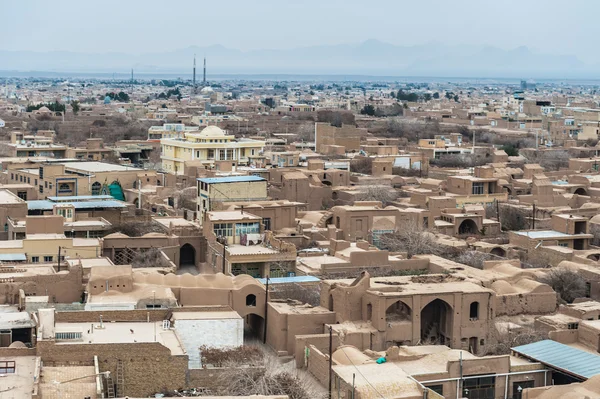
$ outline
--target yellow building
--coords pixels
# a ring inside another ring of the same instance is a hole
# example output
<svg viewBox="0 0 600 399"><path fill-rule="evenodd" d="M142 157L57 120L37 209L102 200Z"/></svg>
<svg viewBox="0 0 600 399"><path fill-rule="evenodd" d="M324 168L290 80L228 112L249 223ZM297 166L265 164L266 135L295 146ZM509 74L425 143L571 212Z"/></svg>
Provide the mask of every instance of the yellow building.
<svg viewBox="0 0 600 399"><path fill-rule="evenodd" d="M0 241L0 258L13 261L25 261L31 263L51 263L57 261L59 252L61 260L66 259L76 259L80 258L84 259L95 258L102 254L102 248L100 242L97 238L68 238L63 234L29 234L22 240Z"/></svg>
<svg viewBox="0 0 600 399"><path fill-rule="evenodd" d="M225 161L230 160L239 164L252 164L254 158L258 158L265 145L264 141L245 139L236 140L234 135L227 135L225 131L215 126L208 126L198 133L192 133L188 132L184 133L184 138L180 139L174 138L167 138L161 139L162 159L162 169L170 173L177 174L184 174L185 161L198 161L208 164L214 164L216 160Z"/></svg>

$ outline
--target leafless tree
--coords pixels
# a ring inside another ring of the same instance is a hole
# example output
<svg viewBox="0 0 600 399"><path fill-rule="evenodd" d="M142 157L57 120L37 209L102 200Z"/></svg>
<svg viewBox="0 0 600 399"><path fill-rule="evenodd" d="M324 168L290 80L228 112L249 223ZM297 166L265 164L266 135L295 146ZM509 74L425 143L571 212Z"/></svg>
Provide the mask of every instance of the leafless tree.
<svg viewBox="0 0 600 399"><path fill-rule="evenodd" d="M522 230L530 228L531 223L529 220L531 216L531 211L525 209L512 206L508 205L502 205L499 207L500 211L500 219L503 230L508 231L515 231Z"/></svg>
<svg viewBox="0 0 600 399"><path fill-rule="evenodd" d="M196 187L189 187L178 190L177 195L177 199L176 203L178 209L186 209L195 210L196 208L197 191Z"/></svg>
<svg viewBox="0 0 600 399"><path fill-rule="evenodd" d="M524 345L540 341L548 338L547 333L543 331L536 330L532 328L524 328L512 331L497 332L493 333L486 350L482 355L506 355L511 353L511 348L517 346Z"/></svg>
<svg viewBox="0 0 600 399"><path fill-rule="evenodd" d="M141 252L132 259L131 264L133 268L165 267L169 267L170 263L161 250L157 248L152 248Z"/></svg>
<svg viewBox="0 0 600 399"><path fill-rule="evenodd" d="M546 275L540 278L539 281L552 287L555 292L560 296L561 300L567 303L571 303L578 298L585 297L586 293L586 281L584 277L575 270L564 267L556 267L549 270Z"/></svg>
<svg viewBox="0 0 600 399"><path fill-rule="evenodd" d="M414 255L423 254L443 255L447 250L439 243L434 234L428 231L414 222L408 222L403 224L402 229L390 234L384 234L379 237L381 249L386 249L392 252L406 252L409 259Z"/></svg>
<svg viewBox="0 0 600 399"><path fill-rule="evenodd" d="M355 197L355 201L380 201L384 207L388 205L398 198L398 193L392 188L388 186L373 185L369 185L364 187Z"/></svg>
<svg viewBox="0 0 600 399"><path fill-rule="evenodd" d="M127 221L127 222L115 225L113 227L107 234L118 232L126 235L130 237L140 237L148 233L167 233L167 229L161 224L153 221L149 222L143 221Z"/></svg>
<svg viewBox="0 0 600 399"><path fill-rule="evenodd" d="M365 174L372 174L372 169L373 159L369 157L359 157L361 158L356 158L351 161L350 168L351 172Z"/></svg>
<svg viewBox="0 0 600 399"><path fill-rule="evenodd" d="M270 292L270 296L272 300L295 300L313 306L319 306L320 302L320 285L309 286L305 286L295 283L291 283L289 284L279 284L273 285L273 289Z"/></svg>
<svg viewBox="0 0 600 399"><path fill-rule="evenodd" d="M479 269L483 269L484 262L492 260L498 260L498 257L491 254L473 250L467 250L459 253L453 260L459 263L467 265Z"/></svg>
<svg viewBox="0 0 600 399"><path fill-rule="evenodd" d="M234 363L226 365L227 369L219 375L220 384L223 388L220 394L224 396L279 395L287 395L291 399L324 399L322 390L308 378L295 369L292 363L282 364L272 354L264 356L261 362L254 363L252 367L240 367Z"/></svg>

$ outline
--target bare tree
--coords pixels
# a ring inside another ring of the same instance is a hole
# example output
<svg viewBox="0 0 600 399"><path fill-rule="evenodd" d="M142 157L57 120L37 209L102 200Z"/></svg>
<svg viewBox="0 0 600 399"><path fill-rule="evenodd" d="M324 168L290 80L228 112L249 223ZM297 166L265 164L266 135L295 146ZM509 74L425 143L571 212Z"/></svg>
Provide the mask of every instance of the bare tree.
<svg viewBox="0 0 600 399"><path fill-rule="evenodd" d="M365 186L363 190L355 196L355 201L380 201L384 207L388 205L394 201L398 198L398 193L392 188L388 186L372 185L368 185L370 186Z"/></svg>
<svg viewBox="0 0 600 399"><path fill-rule="evenodd" d="M468 250L462 252L456 256L453 260L459 263L467 265L479 269L483 269L484 262L492 260L498 260L498 257L491 254L473 250Z"/></svg>
<svg viewBox="0 0 600 399"><path fill-rule="evenodd" d="M586 293L586 281L584 277L575 270L564 267L557 267L549 270L544 277L539 278L540 282L547 284L560 296L561 300L567 303L571 303L578 298L585 297Z"/></svg>
<svg viewBox="0 0 600 399"><path fill-rule="evenodd" d="M508 205L500 206L500 217L502 229L506 231L514 231L523 230L529 228L531 223L530 223L529 219L531 216L531 211L520 208Z"/></svg>
<svg viewBox="0 0 600 399"><path fill-rule="evenodd" d="M381 249L386 249L392 252L406 252L409 259L414 255L423 254L443 255L446 252L444 247L439 244L434 234L428 231L414 222L408 222L403 224L403 228L391 234L384 234L379 237Z"/></svg>
<svg viewBox="0 0 600 399"><path fill-rule="evenodd" d="M489 343L485 352L483 355L506 355L511 353L511 348L522 345L524 345L540 341L549 338L546 332L536 330L532 328L524 328L511 331L510 330L502 332L496 331L489 340Z"/></svg>
<svg viewBox="0 0 600 399"><path fill-rule="evenodd" d="M176 203L177 205L177 209L187 209L194 210L196 209L197 191L196 187L189 187L178 190Z"/></svg>
<svg viewBox="0 0 600 399"><path fill-rule="evenodd" d="M134 268L165 267L169 267L170 264L164 253L158 248L152 248L141 252L132 258L131 262L131 266Z"/></svg>
<svg viewBox="0 0 600 399"><path fill-rule="evenodd" d="M369 157L363 157L359 158L356 158L351 161L350 168L351 172L365 174L372 174L372 169L373 159Z"/></svg>

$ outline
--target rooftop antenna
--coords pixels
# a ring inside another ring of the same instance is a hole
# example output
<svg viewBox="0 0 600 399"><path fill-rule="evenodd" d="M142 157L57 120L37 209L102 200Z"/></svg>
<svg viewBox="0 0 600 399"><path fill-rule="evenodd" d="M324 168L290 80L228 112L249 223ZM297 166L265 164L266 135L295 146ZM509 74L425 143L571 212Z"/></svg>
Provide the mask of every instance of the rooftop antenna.
<svg viewBox="0 0 600 399"><path fill-rule="evenodd" d="M192 88L193 94L196 94L196 54L194 54L193 67L193 84Z"/></svg>

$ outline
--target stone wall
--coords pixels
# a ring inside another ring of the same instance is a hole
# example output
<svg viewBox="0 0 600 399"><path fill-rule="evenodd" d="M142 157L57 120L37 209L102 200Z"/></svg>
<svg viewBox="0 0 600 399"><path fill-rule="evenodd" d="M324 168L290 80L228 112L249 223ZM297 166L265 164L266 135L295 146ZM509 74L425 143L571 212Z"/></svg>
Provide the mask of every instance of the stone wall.
<svg viewBox="0 0 600 399"><path fill-rule="evenodd" d="M166 319L169 313L169 309L154 309L152 310L121 310L99 311L84 311L62 312L56 312L55 317L56 323L67 323L71 322L76 323L84 323L99 322L101 315L103 322L142 322L147 321L149 316L150 321L161 321Z"/></svg>

